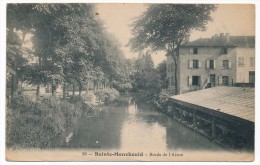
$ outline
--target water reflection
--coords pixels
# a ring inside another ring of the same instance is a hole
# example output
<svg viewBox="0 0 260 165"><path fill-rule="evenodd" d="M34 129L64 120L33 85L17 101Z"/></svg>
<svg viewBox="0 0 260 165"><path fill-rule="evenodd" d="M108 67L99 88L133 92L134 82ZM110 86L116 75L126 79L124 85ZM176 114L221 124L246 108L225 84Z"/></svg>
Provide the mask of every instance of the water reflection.
<svg viewBox="0 0 260 165"><path fill-rule="evenodd" d="M194 149L198 150L199 149L222 150L221 148L204 137L196 133L170 118L147 107L142 107L138 106L133 98L129 97L121 97L120 99L107 106L102 107L99 111L98 115L92 118L87 118L80 121L78 126L73 131L73 133L68 142L68 147L72 148L73 147L101 149L112 149L143 150L147 150L154 151L172 149L174 150L179 149L183 150Z"/></svg>
<svg viewBox="0 0 260 165"><path fill-rule="evenodd" d="M127 114L129 115L124 122L122 126L121 135L121 148L123 149L134 150L138 150L149 149L150 151L154 149L160 150L164 150L166 149L165 134L166 136L165 128L158 124L158 122L148 122L146 121L151 121L153 120L145 119L144 116L148 117L150 115L143 113L142 109L138 109L138 108L135 102L134 101L126 108L127 110Z"/></svg>

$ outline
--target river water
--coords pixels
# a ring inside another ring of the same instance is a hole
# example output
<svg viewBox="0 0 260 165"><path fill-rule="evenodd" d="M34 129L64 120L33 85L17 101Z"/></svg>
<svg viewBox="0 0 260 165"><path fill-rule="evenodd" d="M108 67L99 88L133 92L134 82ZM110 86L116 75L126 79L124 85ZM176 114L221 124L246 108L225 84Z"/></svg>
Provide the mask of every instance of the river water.
<svg viewBox="0 0 260 165"><path fill-rule="evenodd" d="M220 146L209 140L205 137L191 130L190 129L164 114L158 112L148 107L138 105L132 97L128 96L123 96L109 105L97 108L98 112L93 116L81 119L72 131L68 135L63 145L69 148L82 148L105 149L116 149L123 150L130 149L137 150L146 149L151 151L156 150L200 150L225 151Z"/></svg>

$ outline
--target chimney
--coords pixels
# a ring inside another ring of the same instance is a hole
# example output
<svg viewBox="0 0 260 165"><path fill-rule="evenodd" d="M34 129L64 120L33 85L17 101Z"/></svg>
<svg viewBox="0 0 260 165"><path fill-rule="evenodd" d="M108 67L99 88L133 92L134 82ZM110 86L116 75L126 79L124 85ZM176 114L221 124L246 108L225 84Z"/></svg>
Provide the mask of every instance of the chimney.
<svg viewBox="0 0 260 165"><path fill-rule="evenodd" d="M218 34L215 34L211 37L214 39L216 39L218 36Z"/></svg>
<svg viewBox="0 0 260 165"><path fill-rule="evenodd" d="M224 33L220 33L220 38L223 38L224 37Z"/></svg>
<svg viewBox="0 0 260 165"><path fill-rule="evenodd" d="M184 42L187 43L189 42L189 39L190 35L185 35Z"/></svg>
<svg viewBox="0 0 260 165"><path fill-rule="evenodd" d="M225 37L226 35L226 41L229 42L230 42L230 34L228 33L226 33Z"/></svg>

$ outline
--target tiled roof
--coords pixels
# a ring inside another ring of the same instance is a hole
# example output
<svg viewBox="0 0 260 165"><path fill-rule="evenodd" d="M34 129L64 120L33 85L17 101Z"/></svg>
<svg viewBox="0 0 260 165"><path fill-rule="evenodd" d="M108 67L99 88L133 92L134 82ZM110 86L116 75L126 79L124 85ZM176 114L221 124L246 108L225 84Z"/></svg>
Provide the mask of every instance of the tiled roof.
<svg viewBox="0 0 260 165"><path fill-rule="evenodd" d="M255 121L255 105L254 101L255 99L254 92L254 88L231 87L219 86L220 87L215 87L197 91L187 93L170 97L173 98L173 99L192 104L207 108L216 111L231 115L240 118L253 122Z"/></svg>
<svg viewBox="0 0 260 165"><path fill-rule="evenodd" d="M189 42L182 44L182 47L219 47L246 47L251 48L255 47L255 37L253 36L230 36L230 41L228 42L226 38L227 37L221 37L217 36L219 37L206 38L202 38Z"/></svg>
<svg viewBox="0 0 260 165"><path fill-rule="evenodd" d="M235 45L239 47L243 47L254 48L255 46L255 37L253 36L230 36L230 41L235 44Z"/></svg>

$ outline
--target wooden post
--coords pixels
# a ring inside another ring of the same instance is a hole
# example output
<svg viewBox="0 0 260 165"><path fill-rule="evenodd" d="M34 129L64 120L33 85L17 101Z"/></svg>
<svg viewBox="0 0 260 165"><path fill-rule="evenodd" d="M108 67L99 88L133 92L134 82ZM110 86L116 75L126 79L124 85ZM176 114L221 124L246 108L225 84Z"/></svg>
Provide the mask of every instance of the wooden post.
<svg viewBox="0 0 260 165"><path fill-rule="evenodd" d="M63 99L67 98L66 97L66 84L64 82L63 87Z"/></svg>
<svg viewBox="0 0 260 165"><path fill-rule="evenodd" d="M180 108L179 110L180 116L180 121L184 120L183 119L183 112Z"/></svg>
<svg viewBox="0 0 260 165"><path fill-rule="evenodd" d="M211 129L211 134L212 138L215 138L216 137L216 133L215 122L215 116L212 116Z"/></svg>
<svg viewBox="0 0 260 165"><path fill-rule="evenodd" d="M73 87L72 85L73 89L72 93L74 97L75 95L75 85L73 83Z"/></svg>
<svg viewBox="0 0 260 165"><path fill-rule="evenodd" d="M193 127L196 127L196 110L194 108L193 113Z"/></svg>
<svg viewBox="0 0 260 165"><path fill-rule="evenodd" d="M38 83L36 91L36 97L38 97L40 93L40 85Z"/></svg>

